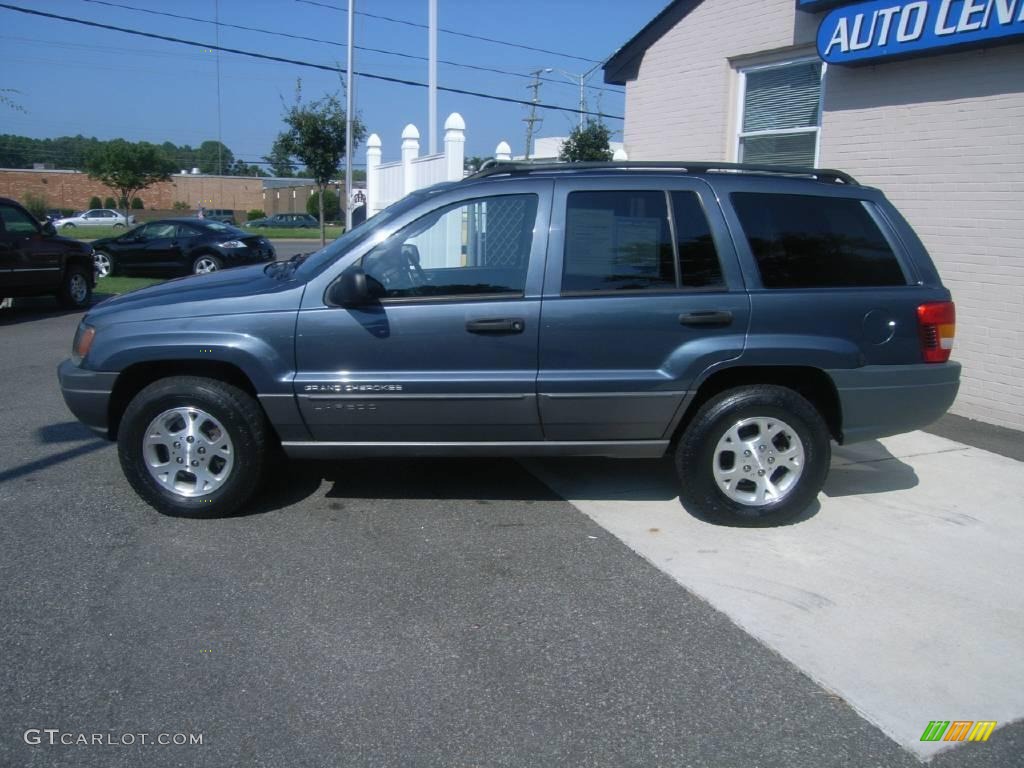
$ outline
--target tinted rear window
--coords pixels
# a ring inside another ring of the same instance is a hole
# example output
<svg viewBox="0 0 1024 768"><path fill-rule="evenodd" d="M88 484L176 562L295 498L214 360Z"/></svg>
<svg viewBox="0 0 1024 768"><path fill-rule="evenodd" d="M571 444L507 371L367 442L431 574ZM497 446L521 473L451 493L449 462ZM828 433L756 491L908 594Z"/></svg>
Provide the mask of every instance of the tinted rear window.
<svg viewBox="0 0 1024 768"><path fill-rule="evenodd" d="M904 285L906 280L895 254L862 201L850 198L741 192L730 195L732 202L760 271L763 285L769 288L861 287Z"/></svg>
<svg viewBox="0 0 1024 768"><path fill-rule="evenodd" d="M724 283L718 258L708 221L697 194L693 192L672 192L673 212L680 266L680 278L683 288L700 288L721 287Z"/></svg>
<svg viewBox="0 0 1024 768"><path fill-rule="evenodd" d="M658 289L675 289L676 281L665 194L659 191L583 191L569 193L567 205L565 244L562 292Z"/></svg>

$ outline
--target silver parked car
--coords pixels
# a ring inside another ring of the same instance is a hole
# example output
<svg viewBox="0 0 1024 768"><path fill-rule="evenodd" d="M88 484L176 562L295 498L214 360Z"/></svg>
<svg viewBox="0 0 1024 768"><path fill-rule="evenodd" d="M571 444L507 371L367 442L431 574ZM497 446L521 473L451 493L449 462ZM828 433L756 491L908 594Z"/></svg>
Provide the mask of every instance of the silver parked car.
<svg viewBox="0 0 1024 768"><path fill-rule="evenodd" d="M80 227L105 227L120 228L135 224L135 216L129 215L126 220L126 216L112 209L92 209L76 214L74 216L57 219L53 223L57 229Z"/></svg>

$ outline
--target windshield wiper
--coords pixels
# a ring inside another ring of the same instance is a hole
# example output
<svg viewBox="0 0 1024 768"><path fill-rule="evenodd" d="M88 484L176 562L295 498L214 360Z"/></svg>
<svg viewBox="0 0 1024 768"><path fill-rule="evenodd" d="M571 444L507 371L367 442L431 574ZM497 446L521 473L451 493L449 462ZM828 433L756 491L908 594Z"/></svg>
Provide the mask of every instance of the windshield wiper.
<svg viewBox="0 0 1024 768"><path fill-rule="evenodd" d="M276 277L282 277L293 272L311 253L300 253L294 255L289 259L285 261L276 261L266 266L266 274Z"/></svg>

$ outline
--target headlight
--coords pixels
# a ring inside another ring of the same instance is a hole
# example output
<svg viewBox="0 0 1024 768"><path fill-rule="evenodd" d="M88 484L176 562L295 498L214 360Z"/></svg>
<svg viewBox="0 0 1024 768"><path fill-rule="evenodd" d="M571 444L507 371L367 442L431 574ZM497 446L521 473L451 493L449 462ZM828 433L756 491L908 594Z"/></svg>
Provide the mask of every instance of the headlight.
<svg viewBox="0 0 1024 768"><path fill-rule="evenodd" d="M227 249L234 249L247 248L246 244L241 241L237 240L230 240L218 244L219 247Z"/></svg>
<svg viewBox="0 0 1024 768"><path fill-rule="evenodd" d="M94 327L80 323L73 342L72 355L73 362L78 366L85 359L92 346L96 332Z"/></svg>

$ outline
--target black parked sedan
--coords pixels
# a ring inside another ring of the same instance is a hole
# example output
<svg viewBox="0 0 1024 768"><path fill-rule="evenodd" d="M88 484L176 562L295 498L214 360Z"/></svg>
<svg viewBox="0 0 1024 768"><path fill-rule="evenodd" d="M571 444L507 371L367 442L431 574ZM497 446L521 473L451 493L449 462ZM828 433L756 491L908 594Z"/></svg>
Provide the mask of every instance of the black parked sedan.
<svg viewBox="0 0 1024 768"><path fill-rule="evenodd" d="M181 218L152 221L119 236L93 241L97 272L100 277L113 275L200 274L241 265L272 261L275 257L275 251L271 243L264 237L247 233L218 221Z"/></svg>

